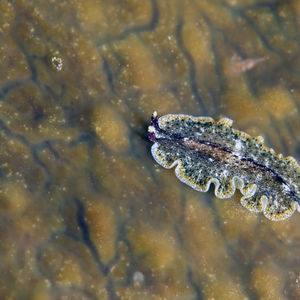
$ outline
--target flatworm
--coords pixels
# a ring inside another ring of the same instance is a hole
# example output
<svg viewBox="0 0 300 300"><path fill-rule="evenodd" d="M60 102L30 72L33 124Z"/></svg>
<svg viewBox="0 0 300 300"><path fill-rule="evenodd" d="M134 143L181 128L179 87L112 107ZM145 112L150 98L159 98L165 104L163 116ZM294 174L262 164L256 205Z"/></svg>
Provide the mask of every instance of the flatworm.
<svg viewBox="0 0 300 300"><path fill-rule="evenodd" d="M168 169L176 166L175 173L180 180L198 191L207 192L213 182L215 186L215 195L219 198L229 198L234 194L236 187L242 192L241 204L249 210L255 212L263 212L266 217L273 221L283 220L291 216L297 208L300 213L300 167L294 158L277 155L274 150L265 146L262 137L253 137L241 131L232 128L232 120L225 118L216 121L209 117L197 117L179 114L171 114L159 117L155 111L151 118L151 123L148 129L148 137L153 143L151 150L153 156L157 163Z"/></svg>

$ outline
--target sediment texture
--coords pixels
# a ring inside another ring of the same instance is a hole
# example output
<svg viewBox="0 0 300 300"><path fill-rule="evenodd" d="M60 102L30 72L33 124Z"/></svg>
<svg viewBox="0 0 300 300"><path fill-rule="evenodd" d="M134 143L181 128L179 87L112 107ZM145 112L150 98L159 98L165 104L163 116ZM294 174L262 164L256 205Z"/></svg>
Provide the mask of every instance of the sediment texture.
<svg viewBox="0 0 300 300"><path fill-rule="evenodd" d="M242 1L72 0L68 1L2 0L0 4L0 141L0 299L202 299L299 299L300 241L298 214L283 222L271 222L260 214L254 214L241 207L238 192L230 199L217 199L212 192L199 193L180 183L173 173L158 166L150 155L151 144L147 138L147 128L152 112L209 116L217 120L224 116L233 119L238 128L254 136L263 135L266 144L285 156L291 155L300 161L299 25L300 10L299 1ZM235 64L247 59L269 57L248 71Z"/></svg>

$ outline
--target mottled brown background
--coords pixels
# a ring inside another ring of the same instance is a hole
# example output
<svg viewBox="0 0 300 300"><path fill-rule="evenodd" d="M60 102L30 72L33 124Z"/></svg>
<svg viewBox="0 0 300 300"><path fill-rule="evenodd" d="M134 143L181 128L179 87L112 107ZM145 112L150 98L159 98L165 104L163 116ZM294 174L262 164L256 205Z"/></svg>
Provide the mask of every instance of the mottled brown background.
<svg viewBox="0 0 300 300"><path fill-rule="evenodd" d="M298 213L284 222L272 222L243 208L239 203L240 193L227 200L216 199L212 191L200 194L178 181L173 172L159 167L152 158L146 132L151 113L156 109L160 115L168 113L184 113L218 117L226 116L234 120L235 127L254 135L263 135L267 145L286 155L292 155L300 161L300 0L17 0L1 0L0 5L0 277L0 299L50 300L55 299L150 299L183 300L300 299L300 217ZM235 54L241 59L269 57L248 72L233 73L231 57Z"/></svg>

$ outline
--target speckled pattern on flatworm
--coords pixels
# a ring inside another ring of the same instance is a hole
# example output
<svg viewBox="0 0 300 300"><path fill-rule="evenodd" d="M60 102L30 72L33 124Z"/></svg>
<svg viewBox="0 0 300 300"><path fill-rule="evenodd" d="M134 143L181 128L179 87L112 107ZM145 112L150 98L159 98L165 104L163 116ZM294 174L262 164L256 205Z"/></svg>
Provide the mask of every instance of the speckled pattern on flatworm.
<svg viewBox="0 0 300 300"><path fill-rule="evenodd" d="M204 192L208 191L211 183L215 183L215 195L220 198L228 198L234 194L236 188L240 189L242 195L241 204L252 212L263 212L267 218L274 221L283 220L291 216L296 209L300 212L300 167L294 158L276 154L274 150L266 147L261 137L253 137L243 132L232 128L232 120L225 118L216 121L208 117L195 117L187 115L178 115L170 114L158 118L154 111L149 128L149 138L153 143L151 150L152 154L157 163L168 169L177 165L175 172L179 179L196 190Z"/></svg>

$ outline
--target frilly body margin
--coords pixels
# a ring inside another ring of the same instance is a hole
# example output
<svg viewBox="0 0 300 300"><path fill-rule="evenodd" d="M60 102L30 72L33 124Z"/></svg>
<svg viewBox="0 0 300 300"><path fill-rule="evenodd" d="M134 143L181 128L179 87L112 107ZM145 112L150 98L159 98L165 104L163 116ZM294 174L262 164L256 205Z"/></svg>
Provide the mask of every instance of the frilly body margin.
<svg viewBox="0 0 300 300"><path fill-rule="evenodd" d="M257 188L257 184L251 184L251 186L245 189L244 181L236 176L230 179L232 182L232 191L225 196L218 194L218 190L220 183L217 178L210 178L207 183L204 189L200 188L194 183L189 180L183 176L180 171L182 166L182 162L178 159L173 162L172 164L168 165L162 162L160 158L156 155L157 147L158 147L157 143L154 143L151 148L151 152L153 157L157 163L167 169L171 169L176 166L175 171L176 177L181 181L189 186L195 190L202 192L207 192L209 189L211 184L214 183L215 187L214 193L216 197L223 199L232 197L238 188L243 196L240 200L241 204L250 211L256 213L264 212L265 217L273 221L285 220L291 216L296 210L300 213L300 205L296 202L292 202L292 209L289 214L286 215L280 219L273 218L268 214L266 210L268 202L267 196L263 195L257 200L262 204L260 209L255 209L246 204L248 199L253 196L254 196Z"/></svg>
<svg viewBox="0 0 300 300"><path fill-rule="evenodd" d="M164 127L164 123L172 119L182 118L183 119L189 119L194 121L195 122L199 121L200 122L210 122L214 124L222 124L224 125L232 128L233 122L233 120L229 118L224 117L218 120L216 120L210 117L206 116L194 116L183 114L169 114L159 117L158 121L159 125L163 128ZM253 137L246 133L242 131L236 129L232 129L233 132L240 136L244 136L248 139L254 139L262 144L263 149L271 153L276 157L280 159L283 159L292 163L294 167L296 166L300 172L300 167L297 162L297 161L294 157L290 156L284 157L281 153L277 154L273 148L267 147L264 143L264 137L260 136ZM157 114L156 110L153 114L157 115Z"/></svg>

